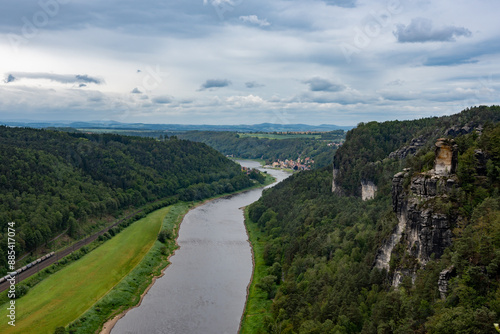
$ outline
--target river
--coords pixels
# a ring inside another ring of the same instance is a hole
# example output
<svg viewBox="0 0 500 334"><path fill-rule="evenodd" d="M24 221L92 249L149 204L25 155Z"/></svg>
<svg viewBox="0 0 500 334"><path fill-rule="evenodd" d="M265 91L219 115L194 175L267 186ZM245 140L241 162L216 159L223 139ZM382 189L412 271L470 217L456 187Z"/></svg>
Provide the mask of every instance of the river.
<svg viewBox="0 0 500 334"><path fill-rule="evenodd" d="M253 264L250 246L244 225L243 208L259 199L263 189L255 189L246 192L211 201L188 212L180 226L178 241L180 247L171 258L171 264L165 271L165 275L157 280L145 296L140 306L129 311L112 329L111 334L154 334L158 333L181 334L237 334L246 299L246 290L251 278ZM284 171L265 169L280 182L291 174ZM242 160L238 162L243 166L255 168L260 166L258 162Z"/></svg>

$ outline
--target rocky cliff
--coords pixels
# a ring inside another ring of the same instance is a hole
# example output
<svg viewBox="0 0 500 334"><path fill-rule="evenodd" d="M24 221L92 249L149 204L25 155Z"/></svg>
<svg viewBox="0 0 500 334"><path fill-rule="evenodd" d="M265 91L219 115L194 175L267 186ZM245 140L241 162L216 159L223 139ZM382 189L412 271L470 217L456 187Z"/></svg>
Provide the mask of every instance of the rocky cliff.
<svg viewBox="0 0 500 334"><path fill-rule="evenodd" d="M442 256L445 249L452 244L452 228L458 217L450 214L449 197L457 183L457 178L453 173L456 168L456 147L453 142L441 139L436 144L436 151L435 168L427 172L411 175L409 170L396 174L393 179L392 186L393 209L398 219L398 223L390 237L380 249L375 262L376 267L388 270L392 269L393 275L393 286L398 286L405 275L414 278L416 270L425 266L432 257L438 258ZM395 248L400 242L402 246L396 255ZM391 257L393 267L390 268Z"/></svg>
<svg viewBox="0 0 500 334"><path fill-rule="evenodd" d="M377 192L377 188L375 184L371 181L367 181L363 180L361 182L361 196L363 201L369 200L375 198L376 192Z"/></svg>

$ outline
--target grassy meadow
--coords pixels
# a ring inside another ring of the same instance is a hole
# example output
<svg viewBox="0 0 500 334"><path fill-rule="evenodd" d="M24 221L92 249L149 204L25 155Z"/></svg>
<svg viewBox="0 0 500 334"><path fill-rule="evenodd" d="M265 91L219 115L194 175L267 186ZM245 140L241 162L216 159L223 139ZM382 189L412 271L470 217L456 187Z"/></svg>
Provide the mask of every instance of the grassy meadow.
<svg viewBox="0 0 500 334"><path fill-rule="evenodd" d="M105 295L135 267L149 251L156 241L165 216L171 208L167 207L153 212L144 218L139 220L101 246L74 263L49 277L31 289L29 293L16 301L16 327L9 326L6 321L0 322L0 333L28 333L32 334L53 333L56 327L66 326L85 312ZM5 310L7 303L0 307Z"/></svg>

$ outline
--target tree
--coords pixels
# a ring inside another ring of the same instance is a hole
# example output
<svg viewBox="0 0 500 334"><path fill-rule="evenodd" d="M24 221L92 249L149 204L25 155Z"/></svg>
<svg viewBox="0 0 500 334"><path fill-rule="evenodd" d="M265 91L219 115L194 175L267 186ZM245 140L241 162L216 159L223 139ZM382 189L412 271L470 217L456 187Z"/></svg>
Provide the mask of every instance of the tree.
<svg viewBox="0 0 500 334"><path fill-rule="evenodd" d="M273 275L269 275L264 277L263 277L256 286L262 290L267 293L267 298L270 299L274 297L275 292L276 288L276 284L275 283L277 279L277 277Z"/></svg>

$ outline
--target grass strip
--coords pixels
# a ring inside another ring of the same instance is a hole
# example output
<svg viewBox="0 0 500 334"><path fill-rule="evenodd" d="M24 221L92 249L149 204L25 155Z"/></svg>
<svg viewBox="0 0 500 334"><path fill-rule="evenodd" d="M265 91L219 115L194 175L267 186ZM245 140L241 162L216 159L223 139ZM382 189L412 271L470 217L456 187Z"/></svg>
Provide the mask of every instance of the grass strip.
<svg viewBox="0 0 500 334"><path fill-rule="evenodd" d="M16 301L16 327L11 327L5 322L0 322L0 333L28 333L32 334L43 333L53 334L57 326L65 326L88 310L95 303L105 295L136 266L149 251L155 243L164 217L171 207L167 207L153 212L146 217L138 221L107 242L90 253L44 280L30 290L28 294ZM4 309L5 304L0 307Z"/></svg>
<svg viewBox="0 0 500 334"><path fill-rule="evenodd" d="M254 268L252 278L249 289L244 313L239 334L244 334L265 333L264 318L271 315L269 311L273 302L267 298L267 293L255 286L264 277L268 275L268 270L264 260L265 236L257 224L251 221L248 215L248 206L245 209L245 224L249 237L253 252Z"/></svg>
<svg viewBox="0 0 500 334"><path fill-rule="evenodd" d="M137 266L104 297L96 303L82 316L69 326L69 333L94 333L99 331L107 320L138 304L142 295L151 284L154 277L160 276L163 269L169 265L169 258L177 248L176 239L180 224L184 216L194 204L191 203L181 202L170 206L163 220L161 230L170 231L169 237L164 244L157 240L149 252Z"/></svg>

